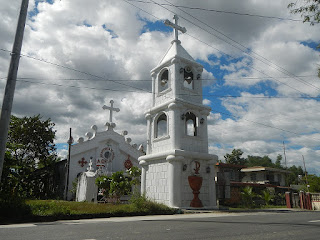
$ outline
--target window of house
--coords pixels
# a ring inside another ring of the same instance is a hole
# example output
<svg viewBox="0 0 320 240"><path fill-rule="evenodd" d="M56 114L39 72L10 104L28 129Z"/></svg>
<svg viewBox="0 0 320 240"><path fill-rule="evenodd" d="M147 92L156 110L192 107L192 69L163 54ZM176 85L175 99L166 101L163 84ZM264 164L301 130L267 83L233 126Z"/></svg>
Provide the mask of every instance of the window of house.
<svg viewBox="0 0 320 240"><path fill-rule="evenodd" d="M193 73L191 67L187 66L186 68L185 66L184 73L184 80L183 84L185 88L192 89L194 88L194 80L193 82L194 78Z"/></svg>
<svg viewBox="0 0 320 240"><path fill-rule="evenodd" d="M188 112L185 114L186 122L186 135L191 136L197 136L197 117L192 112Z"/></svg>
<svg viewBox="0 0 320 240"><path fill-rule="evenodd" d="M164 113L160 115L157 120L156 125L157 123L156 132L156 138L159 138L167 135L167 117L165 113Z"/></svg>
<svg viewBox="0 0 320 240"><path fill-rule="evenodd" d="M160 74L159 83L159 92L160 92L168 88L169 85L168 81L169 83L169 73L168 69L163 70Z"/></svg>
<svg viewBox="0 0 320 240"><path fill-rule="evenodd" d="M251 181L256 181L257 180L257 176L256 173L250 173L250 177Z"/></svg>
<svg viewBox="0 0 320 240"><path fill-rule="evenodd" d="M281 183L282 179L282 175L280 174L278 174L278 182Z"/></svg>

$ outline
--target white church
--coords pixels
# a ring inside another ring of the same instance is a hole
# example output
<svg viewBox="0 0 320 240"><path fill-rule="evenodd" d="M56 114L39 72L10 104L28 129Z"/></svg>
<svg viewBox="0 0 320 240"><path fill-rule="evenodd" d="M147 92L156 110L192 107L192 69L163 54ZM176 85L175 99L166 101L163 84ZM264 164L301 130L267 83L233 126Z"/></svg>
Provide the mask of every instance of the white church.
<svg viewBox="0 0 320 240"><path fill-rule="evenodd" d="M82 184L85 185L84 192L78 192L77 200L96 200L97 190L94 184L94 178L99 171L108 174L117 171L127 169L131 166L138 166L142 167L141 186L141 193L155 201L176 208L200 208L213 209L217 207L216 199L215 176L214 168L218 157L208 153L207 117L210 113L210 107L203 105L202 88L202 78L203 66L196 62L182 46L178 36L178 31L186 32L185 28L178 26L178 17L174 16L175 24L166 19L165 24L174 28L174 39L164 56L156 67L151 70L153 99L151 108L146 111L147 127L147 146L145 154L140 147L131 144L131 139L126 137L126 131L120 134L113 130L116 125L112 121L112 113L120 110L113 107L113 101L110 101L111 105L102 107L110 112L110 121L106 124L107 130L99 133L96 126L92 127L93 133L86 133L88 140L80 138L77 144L72 145L69 180L69 189L72 189L72 181L81 174L86 174L87 182ZM68 199L72 198L72 194L68 192Z"/></svg>
<svg viewBox="0 0 320 240"><path fill-rule="evenodd" d="M110 120L105 125L107 130L99 132L96 125L91 126L92 132L86 132L87 141L82 137L78 138L78 143L71 146L68 187L69 191L74 187L73 182L79 180L76 199L78 201L91 201L96 202L97 198L98 190L95 184L95 177L100 174L103 175L110 175L114 172L127 170L133 166L138 166L138 157L144 155L142 146L137 146L137 144L132 144L131 138L127 137L128 132L124 130L121 134L118 133L114 130L116 125L113 121L113 112L119 112L121 109L113 107L114 101L110 100L110 106L103 105L103 109L110 111ZM74 194L68 191L66 199L70 200L75 198ZM82 187L79 186L82 175L83 176Z"/></svg>

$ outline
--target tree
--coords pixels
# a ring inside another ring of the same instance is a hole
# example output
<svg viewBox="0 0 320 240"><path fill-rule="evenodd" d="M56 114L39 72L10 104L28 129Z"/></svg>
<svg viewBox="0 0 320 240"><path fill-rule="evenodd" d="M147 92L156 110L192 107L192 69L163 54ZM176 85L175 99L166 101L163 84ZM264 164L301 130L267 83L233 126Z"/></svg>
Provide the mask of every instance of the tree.
<svg viewBox="0 0 320 240"><path fill-rule="evenodd" d="M275 165L269 157L267 156L259 157L261 156L253 156L249 155L247 159L247 161L246 166L251 167L256 166L271 167L275 167Z"/></svg>
<svg viewBox="0 0 320 240"><path fill-rule="evenodd" d="M288 8L292 9L291 12L292 13L297 14L301 14L301 15L303 18L303 22L310 22L311 25L314 25L314 23L319 23L320 21L320 0L304 0L303 3L293 2L295 3L290 3L288 6Z"/></svg>
<svg viewBox="0 0 320 240"><path fill-rule="evenodd" d="M141 170L137 167L133 167L126 171L127 175L125 175L123 171L114 172L110 177L106 176L101 176L97 177L95 182L98 187L99 188L103 190L103 193L106 199L107 198L111 197L113 198L118 202L120 201L120 197L126 194L129 194L133 186L133 190L135 191L138 184L140 184Z"/></svg>
<svg viewBox="0 0 320 240"><path fill-rule="evenodd" d="M4 170L0 186L1 196L5 195L14 197L31 198L35 197L39 198L41 194L45 195L50 194L49 190L49 175L53 175L53 165L58 159L55 150L56 150L54 142L55 134L53 128L55 124L49 119L43 121L41 115L19 118L12 115L8 134L8 138L4 166ZM45 168L45 171L40 174L35 174L39 168Z"/></svg>
<svg viewBox="0 0 320 240"><path fill-rule="evenodd" d="M301 166L297 166L293 165L287 169L288 170L292 172L288 174L286 178L286 183L288 186L292 184L296 184L295 185L299 184L299 180L298 176L300 175L303 176L304 174L304 172Z"/></svg>
<svg viewBox="0 0 320 240"><path fill-rule="evenodd" d="M288 8L292 9L291 12L292 13L297 14L301 14L301 15L303 18L303 22L310 22L311 25L313 25L320 22L320 0L304 0L303 3L303 4L298 5L298 2L290 3L288 6ZM320 79L320 67L318 70L318 76ZM320 44L316 47L320 48Z"/></svg>
<svg viewBox="0 0 320 240"><path fill-rule="evenodd" d="M228 153L224 156L226 163L231 164L244 165L246 162L245 158L243 158L241 157L243 153L241 149L233 149L231 154L228 154Z"/></svg>
<svg viewBox="0 0 320 240"><path fill-rule="evenodd" d="M279 169L284 169L284 168L281 163L282 159L282 155L278 154L277 158L275 162L274 167L278 168Z"/></svg>
<svg viewBox="0 0 320 240"><path fill-rule="evenodd" d="M317 176L312 174L307 176L308 180L309 187L309 191L313 193L319 193L320 191L320 177Z"/></svg>

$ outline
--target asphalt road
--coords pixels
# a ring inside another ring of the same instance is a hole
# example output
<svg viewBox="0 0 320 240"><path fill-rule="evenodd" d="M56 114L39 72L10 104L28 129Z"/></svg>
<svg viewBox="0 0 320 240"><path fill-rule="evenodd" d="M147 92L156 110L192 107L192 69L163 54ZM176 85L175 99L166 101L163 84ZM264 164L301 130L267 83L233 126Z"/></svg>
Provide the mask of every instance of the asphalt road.
<svg viewBox="0 0 320 240"><path fill-rule="evenodd" d="M320 239L320 212L286 212L234 213L214 213L188 214L168 216L155 216L110 218L84 220L62 221L43 223L18 224L6 225L0 225L0 240L34 240L38 239L53 240L61 239L76 240L128 239L181 239L185 240L190 239L254 239L279 239L283 240L288 239L293 240Z"/></svg>

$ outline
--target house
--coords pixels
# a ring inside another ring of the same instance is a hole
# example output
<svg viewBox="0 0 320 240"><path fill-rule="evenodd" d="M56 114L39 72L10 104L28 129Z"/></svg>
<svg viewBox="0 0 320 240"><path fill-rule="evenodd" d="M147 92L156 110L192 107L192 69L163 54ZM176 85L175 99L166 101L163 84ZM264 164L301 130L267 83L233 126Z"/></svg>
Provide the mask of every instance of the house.
<svg viewBox="0 0 320 240"><path fill-rule="evenodd" d="M248 183L269 184L283 187L287 184L285 182L286 174L290 174L290 171L275 168L267 167L256 166L254 167L250 167L241 169L241 172L245 174L244 175L242 179L242 182Z"/></svg>
<svg viewBox="0 0 320 240"><path fill-rule="evenodd" d="M290 171L268 167L263 167L259 166L253 167L248 167L240 165L231 164L223 163L217 163L215 167L216 175L216 179L217 198L220 205L229 205L227 206L238 205L241 201L241 192L243 188L248 187L252 187L255 192L259 193L266 188L273 192L275 195L282 194L289 189L285 186L285 182L286 174L290 173ZM280 205L283 204L283 199L277 198L276 202Z"/></svg>

